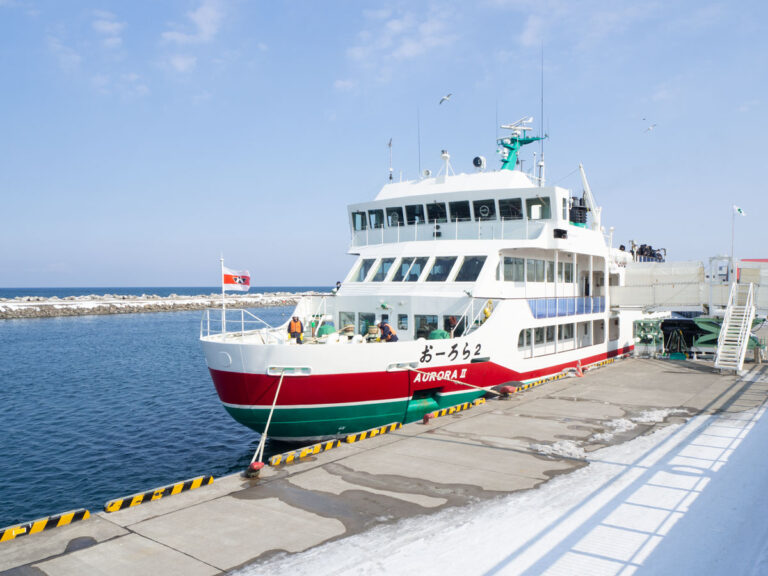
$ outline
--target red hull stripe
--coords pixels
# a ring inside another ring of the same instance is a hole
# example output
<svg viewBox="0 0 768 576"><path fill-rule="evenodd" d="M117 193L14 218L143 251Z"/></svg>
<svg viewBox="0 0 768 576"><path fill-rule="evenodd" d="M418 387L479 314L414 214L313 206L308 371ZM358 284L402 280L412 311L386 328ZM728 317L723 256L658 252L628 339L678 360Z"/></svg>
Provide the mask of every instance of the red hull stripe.
<svg viewBox="0 0 768 576"><path fill-rule="evenodd" d="M522 373L491 362L433 367L420 367L418 371L431 373L429 377L409 371L318 375L299 377L285 376L277 403L283 408L371 402L408 398L417 390L428 389L443 394L469 389L448 379L459 380L473 385L487 388L511 381L531 381L576 367L576 360ZM279 380L278 376L210 370L214 384L221 401L226 404L240 406L271 406ZM631 352L632 345L616 350L581 358L582 367Z"/></svg>

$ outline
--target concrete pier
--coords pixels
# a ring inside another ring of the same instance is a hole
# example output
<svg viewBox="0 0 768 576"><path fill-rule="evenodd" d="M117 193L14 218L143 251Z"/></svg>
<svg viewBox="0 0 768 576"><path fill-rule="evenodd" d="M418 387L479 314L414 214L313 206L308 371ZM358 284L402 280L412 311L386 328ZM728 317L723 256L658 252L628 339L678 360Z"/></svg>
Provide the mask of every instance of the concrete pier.
<svg viewBox="0 0 768 576"><path fill-rule="evenodd" d="M701 413L740 412L764 404L768 388L757 380L768 380L768 367L753 366L750 380L716 373L709 362L627 359L588 373L582 378L566 378L466 410L423 423L410 424L384 435L339 447L286 466L264 468L259 478L249 480L239 475L217 478L211 485L109 514L93 511L89 520L0 543L0 575L159 574L214 575L269 558L277 553L301 551L381 525L540 486L551 478L588 465L585 455L608 444L619 443ZM625 429L615 423L634 418L635 428Z"/></svg>

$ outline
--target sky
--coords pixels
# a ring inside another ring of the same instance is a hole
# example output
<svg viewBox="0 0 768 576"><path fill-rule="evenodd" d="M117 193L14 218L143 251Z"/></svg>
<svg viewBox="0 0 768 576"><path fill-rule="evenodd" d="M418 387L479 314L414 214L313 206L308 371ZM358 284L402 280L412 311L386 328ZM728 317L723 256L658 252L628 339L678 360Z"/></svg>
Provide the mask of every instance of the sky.
<svg viewBox="0 0 768 576"><path fill-rule="evenodd" d="M762 221L768 209L764 180L763 133L768 124L768 8L764 3L529 0L409 2L182 0L120 2L107 0L0 0L0 210L0 287L111 286L211 286L219 284L219 257L231 268L250 270L253 285L333 285L351 266L346 205L373 199L387 179L390 137L395 178L416 179L420 167L439 170L441 149L448 149L455 172L472 172L472 158L482 154L495 169L497 126L532 114L536 133L544 132L548 182L582 193L577 167L583 163L606 226L614 226L616 244L631 240L666 248L670 260L701 260L730 251L734 203L747 213L734 221L736 257L768 257ZM541 121L543 52L544 115ZM530 166L532 149L520 156Z"/></svg>

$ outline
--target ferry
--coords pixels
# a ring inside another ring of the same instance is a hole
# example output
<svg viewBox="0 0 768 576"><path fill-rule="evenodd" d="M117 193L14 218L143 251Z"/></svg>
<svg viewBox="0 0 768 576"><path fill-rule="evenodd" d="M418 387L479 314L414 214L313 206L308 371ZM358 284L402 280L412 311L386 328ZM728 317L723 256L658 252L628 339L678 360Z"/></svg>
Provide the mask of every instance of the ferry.
<svg viewBox="0 0 768 576"><path fill-rule="evenodd" d="M633 253L612 246L612 228L607 235L583 169L580 165L583 190L580 194L545 183L543 160L537 164L538 173L521 171L520 148L541 138L528 136L532 117L501 127L511 131L499 140L501 167L490 171L483 157L473 159L474 172L455 174L447 151L442 151L442 167L435 176L426 171L418 180L397 182L390 179L373 200L348 206L353 266L332 294L302 297L291 316L302 322L303 334L291 336L288 325L270 326L245 310L208 310L201 324L201 343L215 388L224 407L235 420L251 428L274 439L300 442L324 440L392 423L417 421L434 411L472 401L504 386L517 386L578 371L634 350L633 325L641 311L611 307L608 286L620 286ZM396 342L382 340L379 326L383 321L397 337Z"/></svg>

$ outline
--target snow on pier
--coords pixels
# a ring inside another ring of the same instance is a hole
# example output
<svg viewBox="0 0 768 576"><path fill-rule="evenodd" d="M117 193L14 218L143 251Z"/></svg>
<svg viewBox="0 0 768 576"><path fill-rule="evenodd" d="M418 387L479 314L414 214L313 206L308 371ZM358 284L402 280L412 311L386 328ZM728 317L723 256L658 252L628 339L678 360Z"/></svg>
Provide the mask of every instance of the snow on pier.
<svg viewBox="0 0 768 576"><path fill-rule="evenodd" d="M213 294L188 296L172 294L166 297L155 295L119 295L113 294L58 297L49 297L25 296L13 298L0 298L0 319L35 318L66 316L95 315L196 310L221 306L222 294ZM318 294L314 292L291 293L287 292L275 292L273 293L258 293L242 295L227 295L226 304L228 308L266 307L295 305L302 296Z"/></svg>

